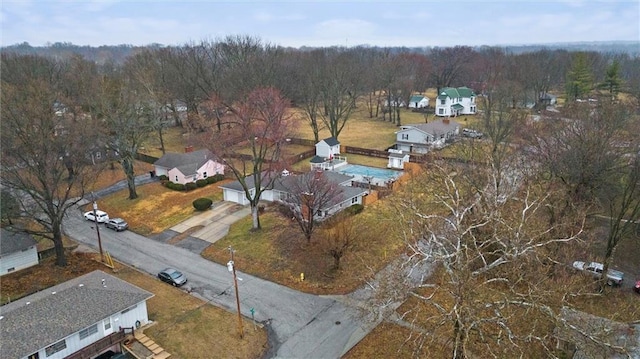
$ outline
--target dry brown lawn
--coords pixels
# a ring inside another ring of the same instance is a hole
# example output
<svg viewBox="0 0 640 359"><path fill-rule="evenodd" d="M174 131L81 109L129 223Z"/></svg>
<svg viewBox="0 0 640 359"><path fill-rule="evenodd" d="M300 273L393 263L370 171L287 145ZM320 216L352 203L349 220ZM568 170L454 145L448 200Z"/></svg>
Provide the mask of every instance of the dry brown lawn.
<svg viewBox="0 0 640 359"><path fill-rule="evenodd" d="M144 235L157 234L187 219L196 212L192 205L194 199L205 197L216 202L222 200L222 191L218 186L231 180L224 180L207 186L190 191L176 191L168 189L158 182L135 187L139 197L133 201L128 199L128 188L102 198L98 202L99 208L109 213L111 218L120 217L127 221L132 231ZM85 209L89 211L89 206Z"/></svg>
<svg viewBox="0 0 640 359"><path fill-rule="evenodd" d="M0 291L2 295L2 303L39 291L98 269L107 272L154 294L147 302L149 319L156 323L144 331L146 334L171 354L173 358L260 358L267 348L267 331L259 326L254 327L249 319L244 319L244 338L240 340L234 326L237 322L237 315L216 307L162 282L151 276L116 262L116 272L98 262L99 256L93 253L70 253L68 257L69 265L63 268L54 265L54 258L47 259L36 266L11 274L3 276L0 285Z"/></svg>
<svg viewBox="0 0 640 359"><path fill-rule="evenodd" d="M228 245L235 249L235 260L240 270L301 291L318 294L342 294L351 292L362 285L366 279L372 276L390 260L404 250L404 244L401 239L381 232L379 227L389 221L388 210L382 200L366 207L364 211L354 217L362 229L355 248L342 257L340 269L335 269L333 260L323 248L321 244L323 240L321 229L315 232L310 243L306 241L295 221L284 217L271 205L261 216L262 231L251 232L251 218L248 217L233 224L228 235L203 251L202 257L224 264L229 260ZM305 273L305 281L300 281L300 273Z"/></svg>
<svg viewBox="0 0 640 359"><path fill-rule="evenodd" d="M254 326L250 319L243 319L243 339L239 339L237 328L237 315L218 308L164 283L151 276L137 271L128 267L124 267L116 273L118 277L153 293L154 297L148 300L149 319L156 323L143 332L170 353L172 358L260 358L268 347L266 330L258 326Z"/></svg>

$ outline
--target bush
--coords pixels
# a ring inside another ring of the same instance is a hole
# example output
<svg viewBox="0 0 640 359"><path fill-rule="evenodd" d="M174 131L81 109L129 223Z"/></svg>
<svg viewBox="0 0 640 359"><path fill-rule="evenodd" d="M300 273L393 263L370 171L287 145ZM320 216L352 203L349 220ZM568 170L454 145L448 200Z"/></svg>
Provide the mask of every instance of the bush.
<svg viewBox="0 0 640 359"><path fill-rule="evenodd" d="M157 177L160 179L158 180L163 181L168 181L168 176L166 175L161 175Z"/></svg>
<svg viewBox="0 0 640 359"><path fill-rule="evenodd" d="M345 209L345 212L351 215L355 215L360 213L363 211L364 207L362 204L355 204Z"/></svg>
<svg viewBox="0 0 640 359"><path fill-rule="evenodd" d="M216 180L215 176L209 176L211 177L207 177L205 181L208 183L206 184L212 184L218 181Z"/></svg>
<svg viewBox="0 0 640 359"><path fill-rule="evenodd" d="M198 198L192 202L193 207L197 210L199 211L203 211L209 209L213 203L211 199L207 198Z"/></svg>
<svg viewBox="0 0 640 359"><path fill-rule="evenodd" d="M184 191L185 189L185 185L178 183L173 183L173 187L172 189L179 191Z"/></svg>
<svg viewBox="0 0 640 359"><path fill-rule="evenodd" d="M164 182L165 187L169 188L170 189L174 189L174 183L169 181L165 181L167 182Z"/></svg>
<svg viewBox="0 0 640 359"><path fill-rule="evenodd" d="M198 187L196 183L194 182L189 182L184 185L184 188L188 191L190 191L196 189Z"/></svg>
<svg viewBox="0 0 640 359"><path fill-rule="evenodd" d="M208 180L206 179L200 179L196 181L196 183L197 187L202 188L200 187L204 187L208 184Z"/></svg>

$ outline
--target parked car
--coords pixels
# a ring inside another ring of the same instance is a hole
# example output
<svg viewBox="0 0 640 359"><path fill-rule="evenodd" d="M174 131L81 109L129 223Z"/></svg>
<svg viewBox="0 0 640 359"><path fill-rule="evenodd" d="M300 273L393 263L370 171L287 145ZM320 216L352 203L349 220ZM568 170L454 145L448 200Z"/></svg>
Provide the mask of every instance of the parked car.
<svg viewBox="0 0 640 359"><path fill-rule="evenodd" d="M587 263L582 261L573 261L573 267L578 270L586 272L598 278L602 277L603 268L603 264L595 262L591 262ZM607 285L621 285L624 277L624 273L613 269L609 269L607 273Z"/></svg>
<svg viewBox="0 0 640 359"><path fill-rule="evenodd" d="M483 134L480 132L476 130L465 128L462 131L463 136L471 138L482 138Z"/></svg>
<svg viewBox="0 0 640 359"><path fill-rule="evenodd" d="M107 213L103 211L99 210L96 210L94 216L94 211L89 211L84 213L84 217L86 220L93 221L99 223L105 223L109 221L109 217Z"/></svg>
<svg viewBox="0 0 640 359"><path fill-rule="evenodd" d="M112 229L116 231L123 231L127 229L128 227L128 223L121 218L114 218L105 223L105 226Z"/></svg>
<svg viewBox="0 0 640 359"><path fill-rule="evenodd" d="M174 286L179 287L187 283L187 278L179 271L175 269L171 268L166 268L157 274L159 279Z"/></svg>
<svg viewBox="0 0 640 359"><path fill-rule="evenodd" d="M640 279L638 279L635 284L634 287L634 291L639 294L640 294Z"/></svg>

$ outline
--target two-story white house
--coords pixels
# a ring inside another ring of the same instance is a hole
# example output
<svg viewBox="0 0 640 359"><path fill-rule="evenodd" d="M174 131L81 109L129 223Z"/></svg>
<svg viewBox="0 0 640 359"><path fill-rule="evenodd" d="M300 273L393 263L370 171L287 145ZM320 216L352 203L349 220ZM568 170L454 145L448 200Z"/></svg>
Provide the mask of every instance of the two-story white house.
<svg viewBox="0 0 640 359"><path fill-rule="evenodd" d="M461 115L469 115L477 113L476 102L476 95L472 90L466 87L452 88L447 87L441 89L436 101L435 110L435 115L443 117L453 117Z"/></svg>
<svg viewBox="0 0 640 359"><path fill-rule="evenodd" d="M125 328L131 330L149 323L146 302L153 294L104 272L97 270L17 300L0 307L0 358L33 359L92 358L109 350L121 352L120 344L125 340Z"/></svg>
<svg viewBox="0 0 640 359"><path fill-rule="evenodd" d="M396 132L396 142L395 146L397 150L408 152L425 153L434 148L442 148L448 140L452 139L458 135L460 130L460 125L455 121L448 118L444 118L428 123L401 125L401 130Z"/></svg>

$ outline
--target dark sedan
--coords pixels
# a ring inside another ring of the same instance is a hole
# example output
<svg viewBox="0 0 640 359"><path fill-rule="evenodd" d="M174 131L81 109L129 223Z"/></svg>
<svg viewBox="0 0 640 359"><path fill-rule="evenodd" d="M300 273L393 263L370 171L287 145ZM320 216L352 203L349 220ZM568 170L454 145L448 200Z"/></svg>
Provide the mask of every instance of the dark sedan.
<svg viewBox="0 0 640 359"><path fill-rule="evenodd" d="M159 279L174 286L179 287L187 283L187 278L179 271L175 269L171 268L166 268L157 274Z"/></svg>

